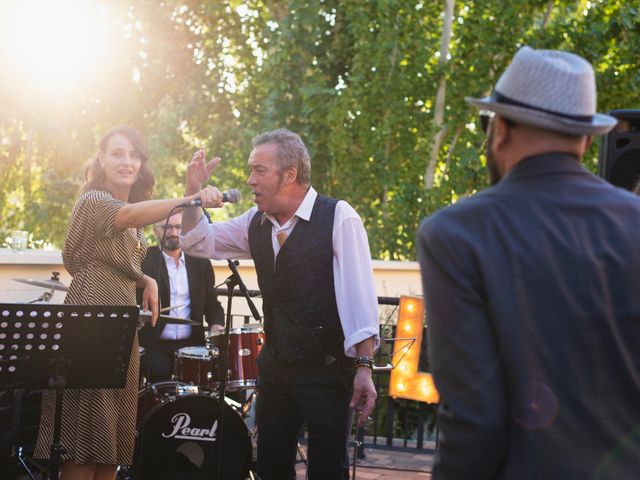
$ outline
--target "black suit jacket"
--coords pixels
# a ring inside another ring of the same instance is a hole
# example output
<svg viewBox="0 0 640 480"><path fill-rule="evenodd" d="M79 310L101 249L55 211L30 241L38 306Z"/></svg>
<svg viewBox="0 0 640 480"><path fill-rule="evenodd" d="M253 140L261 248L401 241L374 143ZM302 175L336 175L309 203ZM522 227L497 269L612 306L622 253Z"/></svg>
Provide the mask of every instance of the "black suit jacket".
<svg viewBox="0 0 640 480"><path fill-rule="evenodd" d="M215 292L215 280L212 266L210 260L193 257L185 254L185 262L187 273L191 306L190 319L198 322L202 325L204 319L209 326L215 324L224 325L224 312ZM170 306L170 286L166 264L159 247L153 245L148 250L142 265L142 271L157 281L161 307ZM161 334L161 330L145 326L140 332L140 345L146 348L154 345L156 340ZM196 344L204 344L204 328L200 326L194 326L192 330L191 343ZM142 290L138 288L138 302L141 302Z"/></svg>
<svg viewBox="0 0 640 480"><path fill-rule="evenodd" d="M584 171L576 158L562 154L550 154L522 160L499 184L439 212L422 222L417 241L425 295L432 371L441 399L438 420L442 435L433 479L609 479L638 478L640 467L640 199Z"/></svg>

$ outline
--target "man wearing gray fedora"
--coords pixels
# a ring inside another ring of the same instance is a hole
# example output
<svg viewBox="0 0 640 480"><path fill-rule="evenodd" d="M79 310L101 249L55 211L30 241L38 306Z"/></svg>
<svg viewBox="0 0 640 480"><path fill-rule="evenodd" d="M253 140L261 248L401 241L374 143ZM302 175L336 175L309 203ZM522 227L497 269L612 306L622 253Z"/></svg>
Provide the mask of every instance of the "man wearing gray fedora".
<svg viewBox="0 0 640 480"><path fill-rule="evenodd" d="M615 126L616 119L596 112L596 87L592 65L574 53L520 48L488 98L466 100L489 114L487 160L493 186L434 214L422 222L417 239L426 304L432 370L441 401L437 418L442 438L433 471L433 479L626 479L640 476L640 213L640 199L585 171L580 162L594 135L604 134Z"/></svg>

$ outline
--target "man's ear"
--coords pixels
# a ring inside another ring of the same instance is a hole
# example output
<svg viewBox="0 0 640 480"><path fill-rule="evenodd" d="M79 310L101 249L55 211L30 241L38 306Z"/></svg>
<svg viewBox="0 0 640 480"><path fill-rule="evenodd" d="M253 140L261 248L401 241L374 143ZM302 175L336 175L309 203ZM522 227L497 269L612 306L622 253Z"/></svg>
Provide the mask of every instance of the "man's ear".
<svg viewBox="0 0 640 480"><path fill-rule="evenodd" d="M587 135L585 139L583 154L589 149L593 141L593 136L591 135Z"/></svg>
<svg viewBox="0 0 640 480"><path fill-rule="evenodd" d="M283 183L286 185L290 185L295 183L297 179L297 169L294 167L290 167L284 171L283 178Z"/></svg>
<svg viewBox="0 0 640 480"><path fill-rule="evenodd" d="M492 146L495 151L499 151L509 144L511 140L511 135L510 130L505 119L497 115L493 119L493 144Z"/></svg>

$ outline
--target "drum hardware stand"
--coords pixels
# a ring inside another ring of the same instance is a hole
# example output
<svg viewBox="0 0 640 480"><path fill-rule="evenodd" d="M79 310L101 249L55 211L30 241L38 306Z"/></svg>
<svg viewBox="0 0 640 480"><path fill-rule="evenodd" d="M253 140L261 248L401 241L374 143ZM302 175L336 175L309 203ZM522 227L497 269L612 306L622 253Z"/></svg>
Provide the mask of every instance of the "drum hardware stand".
<svg viewBox="0 0 640 480"><path fill-rule="evenodd" d="M24 388L19 388L24 385L15 384L17 385L4 385L0 386L0 397L8 392L13 387L12 403L10 407L11 411L11 422L8 430L14 439L9 443L15 443L20 426L22 414L22 399L25 392ZM23 448L14 444L12 446L10 455L17 460L20 465L24 470L31 480L36 480L28 466L27 466ZM9 367L16 360L21 360L20 358L12 360L0 360L0 369L5 365Z"/></svg>
<svg viewBox="0 0 640 480"><path fill-rule="evenodd" d="M217 474L216 479L221 480L223 455L224 427L224 409L227 379L229 340L230 327L232 322L231 312L233 299L233 292L236 286L239 287L240 291L245 297L255 320L260 321L261 317L251 299L247 289L240 276L237 269L238 261L229 259L228 265L232 273L225 281L227 288L227 306L225 327L222 344L222 350L220 353L219 372L220 384L219 393L220 411L221 413L218 425L218 451Z"/></svg>
<svg viewBox="0 0 640 480"><path fill-rule="evenodd" d="M0 384L10 384L25 383L27 389L56 389L53 438L50 450L50 480L58 480L63 449L60 442L62 402L65 388L83 389L96 388L122 388L126 382L127 371L139 312L137 307L61 305L33 305L0 303L0 332L8 341L2 343L3 350L7 347L12 354L9 359L1 360L3 367L0 373ZM77 338L84 338L83 342L78 342Z"/></svg>
<svg viewBox="0 0 640 480"><path fill-rule="evenodd" d="M355 415L355 429L353 445L353 455L352 476L352 480L356 480L357 461L358 461L360 449L362 448L363 442L360 436L361 429L364 429L364 427L358 427L358 425L360 414L354 411ZM364 456L360 457L364 459Z"/></svg>
<svg viewBox="0 0 640 480"><path fill-rule="evenodd" d="M53 287L49 290L51 291L46 291L44 292L38 297L26 303L31 304L44 301L45 302L49 302L53 296L54 292L54 288Z"/></svg>
<svg viewBox="0 0 640 480"><path fill-rule="evenodd" d="M261 322L262 318L254 304L246 287L242 280L236 267L240 263L236 260L227 260L230 269L233 273L225 280L225 284L227 284L229 297L231 299L233 295L233 287L238 286L240 291L245 298L254 318L257 322ZM230 283L236 283L231 287Z"/></svg>
<svg viewBox="0 0 640 480"><path fill-rule="evenodd" d="M297 442L297 451L300 457L300 461L306 466L308 467L308 458L306 453L300 442ZM309 474L305 475L308 476L308 475Z"/></svg>
<svg viewBox="0 0 640 480"><path fill-rule="evenodd" d="M15 451L15 455L18 461L22 467L24 469L31 480L35 480L35 478L26 463L24 452L22 447L18 447Z"/></svg>
<svg viewBox="0 0 640 480"><path fill-rule="evenodd" d="M241 405L240 410L242 414L243 418L247 417L250 409L251 409L252 404L257 394L257 393L254 389L251 394L249 396Z"/></svg>
<svg viewBox="0 0 640 480"><path fill-rule="evenodd" d="M358 457L358 450L362 443L356 439L353 443L353 455L352 476L352 480L356 480L357 461Z"/></svg>

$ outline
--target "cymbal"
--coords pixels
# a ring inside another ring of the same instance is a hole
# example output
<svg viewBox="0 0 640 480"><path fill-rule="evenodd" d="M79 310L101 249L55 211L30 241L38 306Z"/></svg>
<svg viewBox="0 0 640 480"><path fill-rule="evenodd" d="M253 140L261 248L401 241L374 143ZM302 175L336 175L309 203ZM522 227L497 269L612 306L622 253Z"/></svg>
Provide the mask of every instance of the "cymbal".
<svg viewBox="0 0 640 480"><path fill-rule="evenodd" d="M35 286L56 290L66 292L70 289L56 277L58 276L53 276L49 279L45 280L25 279L19 278L15 278L12 280L22 283Z"/></svg>
<svg viewBox="0 0 640 480"><path fill-rule="evenodd" d="M165 323L177 324L192 325L200 325L197 321L166 315L158 315L158 323L162 322ZM145 323L150 323L151 319L151 312L147 311L141 311L139 315L139 319Z"/></svg>

